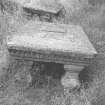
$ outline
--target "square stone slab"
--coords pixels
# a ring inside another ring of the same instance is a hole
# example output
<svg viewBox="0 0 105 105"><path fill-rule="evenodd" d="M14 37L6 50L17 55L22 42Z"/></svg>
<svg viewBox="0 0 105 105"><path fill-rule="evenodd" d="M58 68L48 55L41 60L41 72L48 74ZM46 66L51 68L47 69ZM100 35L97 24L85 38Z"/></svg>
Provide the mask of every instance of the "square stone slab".
<svg viewBox="0 0 105 105"><path fill-rule="evenodd" d="M91 43L81 27L79 26L73 25L57 24L49 23L43 22L45 23L39 22L30 22L23 27L18 30L19 31L15 33L7 38L7 45L11 55L17 58L18 59L25 59L32 60L49 62L53 62L67 64L72 64L70 63L76 64L74 63L83 64L81 65L89 64L94 57L97 53L95 49Z"/></svg>

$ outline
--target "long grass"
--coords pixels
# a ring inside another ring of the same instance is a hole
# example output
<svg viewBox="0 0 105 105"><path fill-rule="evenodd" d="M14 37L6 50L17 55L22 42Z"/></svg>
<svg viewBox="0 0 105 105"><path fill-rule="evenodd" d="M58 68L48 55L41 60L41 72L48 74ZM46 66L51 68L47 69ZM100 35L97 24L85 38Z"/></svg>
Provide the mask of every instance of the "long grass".
<svg viewBox="0 0 105 105"><path fill-rule="evenodd" d="M105 5L100 3L101 4L97 6L93 6L85 2L80 3L77 1L76 0L72 2L73 6L71 6L70 0L60 0L60 3L63 4L64 7L66 11L65 17L66 19L66 23L71 24L69 23L80 25L82 26L85 32L88 36L90 40L93 44L99 53L100 54L93 63L93 64L88 67L83 71L81 72L80 77L81 81L83 81L82 88L81 86L80 90L76 90L71 92L69 89L66 89L62 94L58 94L58 93L50 95L49 99L48 97L46 97L50 100L45 104L54 105L104 105L105 103L104 98L105 100L105 65L104 67L105 63L105 33L104 29L105 23ZM8 68L9 58L7 50L6 51L5 40L6 36L17 30L18 27L22 25L27 21L29 20L23 18L25 17L21 15L21 9L17 9L19 10L14 14L9 11L0 12L0 44L1 42L0 51L0 76L1 80L5 80L4 76L5 76L6 73L8 73ZM5 100L6 104L9 102L14 102L9 104L13 105L17 103L16 102L19 104L34 104L24 98L22 94L12 94L12 92L16 92L16 91L13 86L13 84L11 84L10 87L8 87L9 91L13 90L11 93L11 97ZM11 66L13 70L11 71L10 69L9 73L15 71L13 66L15 65L15 67L19 65L15 63L17 62L14 62L14 65L9 65ZM91 4L92 3L94 4L97 2L99 2L99 0L89 0ZM85 81L88 85L85 89ZM6 94L7 98L8 96L5 91L8 91L8 90L5 90L4 93ZM84 76L82 75L83 73L84 75ZM94 3L92 2L95 1ZM1 103L1 98L0 101ZM15 101L12 100L14 99Z"/></svg>

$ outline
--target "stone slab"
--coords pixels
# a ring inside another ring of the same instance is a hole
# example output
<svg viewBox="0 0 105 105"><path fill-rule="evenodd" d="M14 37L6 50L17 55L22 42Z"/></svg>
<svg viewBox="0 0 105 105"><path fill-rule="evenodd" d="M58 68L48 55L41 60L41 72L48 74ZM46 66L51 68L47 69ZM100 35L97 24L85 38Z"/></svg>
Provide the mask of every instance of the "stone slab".
<svg viewBox="0 0 105 105"><path fill-rule="evenodd" d="M7 39L7 44L9 49L21 50L20 52L23 50L28 52L30 51L34 53L35 51L37 54L40 53L40 56L38 56L39 58L37 59L41 59L40 57L42 57L42 58L46 56L48 59L52 59L52 58L56 60L61 61L65 59L64 63L65 61L70 62L70 59L76 59L77 61L81 60L80 61L86 62L90 59L94 58L94 54L95 56L97 53L95 49L91 43L90 42L88 38L81 27L79 26L72 25L58 24L49 23L43 22L45 23L38 22L30 23L26 25L20 29L18 30L19 31ZM26 55L28 56L31 55L27 53ZM35 54L32 55L35 56ZM56 58L58 59L55 59Z"/></svg>

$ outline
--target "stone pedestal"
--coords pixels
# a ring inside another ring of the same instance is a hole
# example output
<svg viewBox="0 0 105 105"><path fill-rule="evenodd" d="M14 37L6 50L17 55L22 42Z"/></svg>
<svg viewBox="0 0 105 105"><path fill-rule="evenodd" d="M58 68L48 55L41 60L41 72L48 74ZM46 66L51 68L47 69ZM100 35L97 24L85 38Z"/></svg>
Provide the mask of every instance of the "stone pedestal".
<svg viewBox="0 0 105 105"><path fill-rule="evenodd" d="M76 87L80 87L79 77L78 76L80 72L84 67L84 66L70 65L64 65L64 68L66 72L64 76L62 77L61 82L61 84L65 87L63 88L68 88L72 89Z"/></svg>

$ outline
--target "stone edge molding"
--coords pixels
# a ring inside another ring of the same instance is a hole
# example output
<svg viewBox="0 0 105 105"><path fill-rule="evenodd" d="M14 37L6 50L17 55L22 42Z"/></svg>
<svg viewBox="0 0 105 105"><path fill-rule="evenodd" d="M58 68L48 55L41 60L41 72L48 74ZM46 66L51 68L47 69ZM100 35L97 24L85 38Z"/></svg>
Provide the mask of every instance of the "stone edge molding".
<svg viewBox="0 0 105 105"><path fill-rule="evenodd" d="M12 47L14 46L10 47L8 46L9 51L11 56L12 56L17 59L23 59L33 61L39 61L48 62L52 62L64 64L70 64L85 65L89 65L92 61L93 58L86 58L82 56L84 55L79 55L81 56L74 54L71 53L69 56L65 54L49 53L51 54L46 53L47 51L44 53L42 51L42 54L40 50L40 52L36 51L26 50L22 49L24 50L21 50L17 47Z"/></svg>

